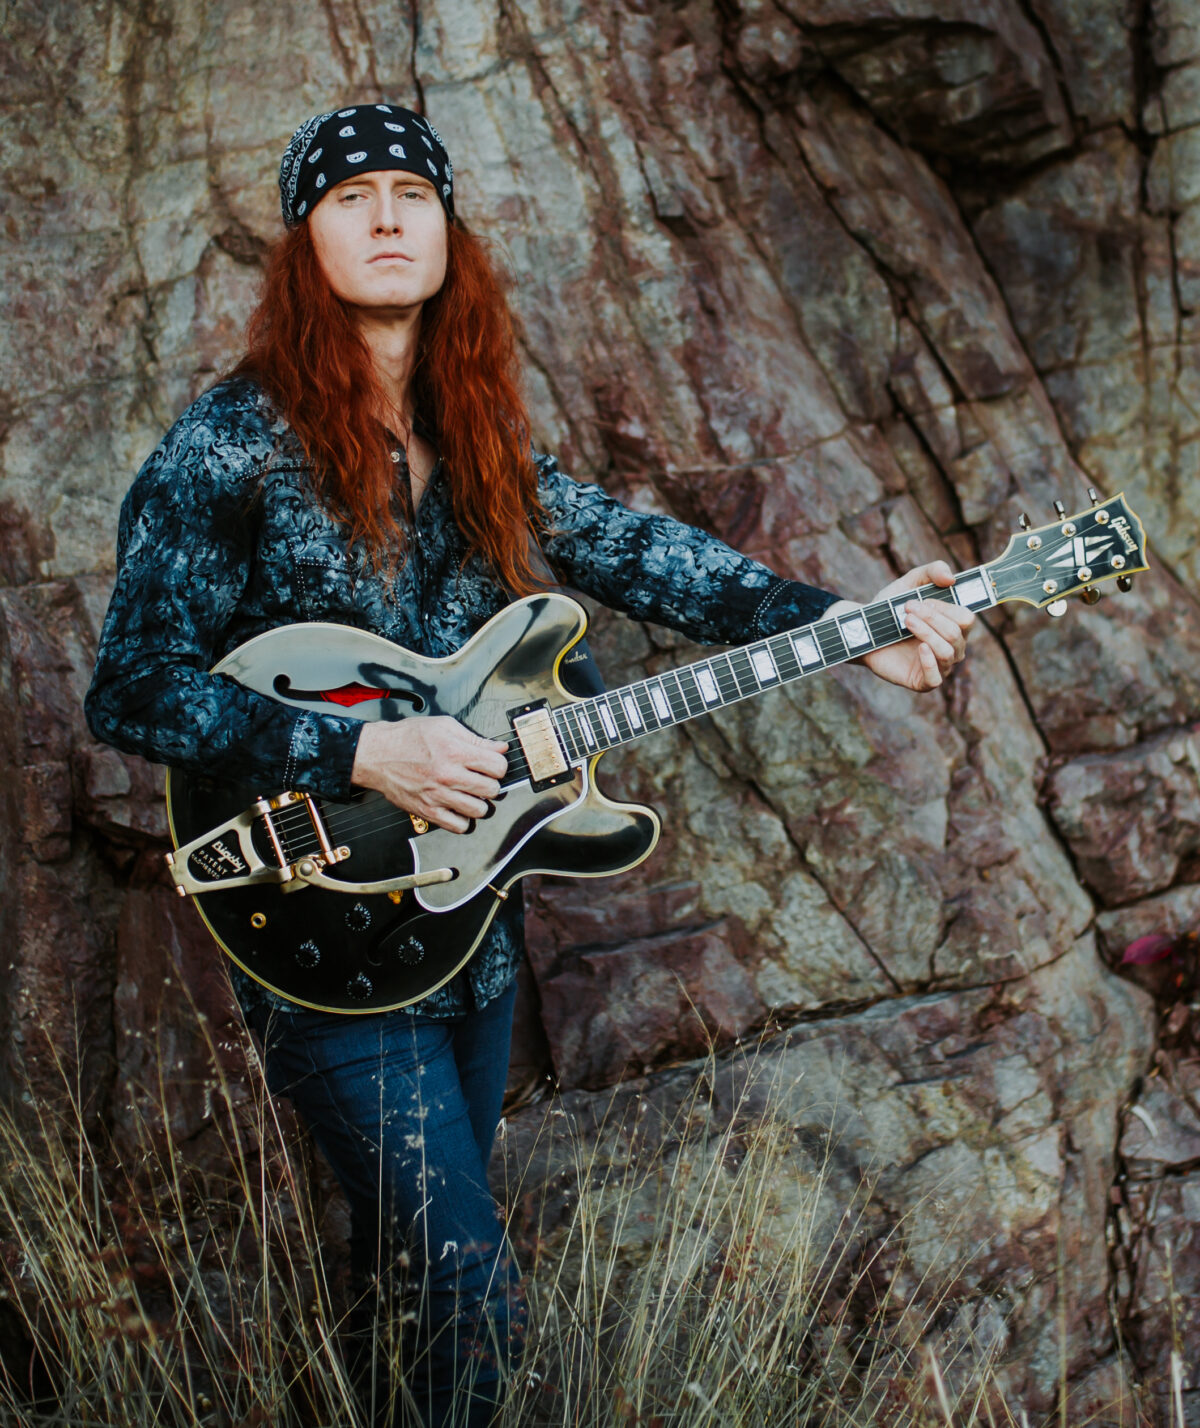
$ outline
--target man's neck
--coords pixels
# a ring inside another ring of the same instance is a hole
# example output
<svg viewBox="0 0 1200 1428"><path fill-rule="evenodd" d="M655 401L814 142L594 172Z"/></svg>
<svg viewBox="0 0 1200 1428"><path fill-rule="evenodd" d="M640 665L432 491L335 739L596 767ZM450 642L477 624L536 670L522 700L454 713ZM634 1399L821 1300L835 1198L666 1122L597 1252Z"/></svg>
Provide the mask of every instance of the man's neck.
<svg viewBox="0 0 1200 1428"><path fill-rule="evenodd" d="M357 324L369 349L389 410L384 415L386 421L393 422L398 418L407 421L411 416L411 380L416 358L420 327L421 309L417 307L410 310L375 313L361 310L356 315Z"/></svg>

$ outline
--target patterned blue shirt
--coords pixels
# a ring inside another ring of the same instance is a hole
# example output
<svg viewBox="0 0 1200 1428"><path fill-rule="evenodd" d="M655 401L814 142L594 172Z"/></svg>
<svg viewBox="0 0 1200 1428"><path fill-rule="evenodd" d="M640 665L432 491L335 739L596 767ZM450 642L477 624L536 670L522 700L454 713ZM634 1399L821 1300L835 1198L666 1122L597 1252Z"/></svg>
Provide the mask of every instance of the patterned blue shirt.
<svg viewBox="0 0 1200 1428"><path fill-rule="evenodd" d="M184 412L142 468L123 502L118 539L118 571L85 710L94 734L117 748L181 769L340 797L349 796L360 720L285 706L209 670L229 651L265 630L300 621L330 621L369 630L429 658L455 652L511 598L484 562L468 552L453 517L448 483L436 465L416 511L404 561L387 574L372 567L361 548L348 546L342 525L314 500L300 443L255 383L235 378L213 387ZM542 548L555 578L616 610L673 628L697 641L728 644L755 640L817 619L838 597L780 577L706 533L664 516L632 512L595 485L574 482L547 455L535 457L546 524ZM523 951L521 899L511 898L462 974L416 1005L424 1015L455 1016L496 997L511 982ZM234 968L242 1005L270 995Z"/></svg>

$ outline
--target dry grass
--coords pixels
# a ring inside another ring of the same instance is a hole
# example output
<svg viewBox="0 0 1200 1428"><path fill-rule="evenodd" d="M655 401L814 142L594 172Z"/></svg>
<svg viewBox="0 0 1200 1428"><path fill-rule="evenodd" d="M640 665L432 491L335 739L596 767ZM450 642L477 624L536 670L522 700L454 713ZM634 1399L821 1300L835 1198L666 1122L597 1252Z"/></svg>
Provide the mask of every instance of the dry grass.
<svg viewBox="0 0 1200 1428"><path fill-rule="evenodd" d="M715 1115L707 1076L700 1075L687 1102L665 1112L626 1094L608 1117L581 1130L559 1104L548 1104L539 1131L504 1161L524 1168L506 1184L535 1325L521 1378L503 1416L503 1428L568 1427L708 1428L712 1425L882 1425L886 1428L1026 1428L1028 1417L1003 1402L988 1345L966 1340L929 1348L942 1300L936 1284L909 1281L903 1302L888 1291L902 1256L899 1235L867 1234L870 1188L831 1210L829 1148L800 1142L784 1117ZM135 1153L84 1133L78 1093L66 1085L60 1106L20 1118L0 1113L0 1224L4 1302L0 1303L0 1424L31 1428L76 1426L365 1425L338 1351L346 1310L344 1282L323 1250L303 1165L266 1096L229 1085L217 1069L206 1088L225 1159L221 1176L197 1175L172 1137L166 1085L140 1089ZM962 1266L945 1265L948 1285Z"/></svg>

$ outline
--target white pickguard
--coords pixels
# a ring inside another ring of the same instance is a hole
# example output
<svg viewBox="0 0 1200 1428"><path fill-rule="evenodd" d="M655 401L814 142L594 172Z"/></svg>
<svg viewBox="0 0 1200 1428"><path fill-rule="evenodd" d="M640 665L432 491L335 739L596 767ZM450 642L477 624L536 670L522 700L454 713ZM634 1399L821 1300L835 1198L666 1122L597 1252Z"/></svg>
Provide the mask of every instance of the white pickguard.
<svg viewBox="0 0 1200 1428"><path fill-rule="evenodd" d="M586 798L589 785L587 766L575 769L573 780L536 793L527 782L507 789L490 816L475 822L470 832L459 834L435 827L410 841L416 872L444 867L456 868L459 875L451 881L426 885L415 890L417 901L429 912L446 912L463 905L488 885L503 886L503 870L532 836Z"/></svg>

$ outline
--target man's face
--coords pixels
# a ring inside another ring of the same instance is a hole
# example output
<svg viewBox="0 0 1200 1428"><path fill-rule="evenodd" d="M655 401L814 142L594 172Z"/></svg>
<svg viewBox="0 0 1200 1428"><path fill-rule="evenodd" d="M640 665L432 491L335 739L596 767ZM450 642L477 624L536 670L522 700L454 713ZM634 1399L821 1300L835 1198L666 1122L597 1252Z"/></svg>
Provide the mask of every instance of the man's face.
<svg viewBox="0 0 1200 1428"><path fill-rule="evenodd" d="M346 302L380 313L389 309L408 310L418 306L441 289L447 268L447 224L444 210L432 183L416 175L389 170L371 172L339 182L313 209L308 220L315 251L333 291Z"/></svg>

